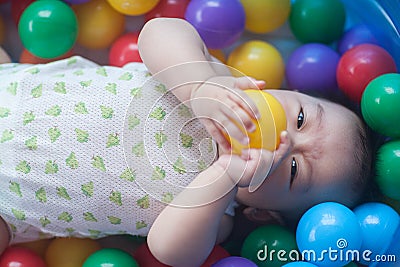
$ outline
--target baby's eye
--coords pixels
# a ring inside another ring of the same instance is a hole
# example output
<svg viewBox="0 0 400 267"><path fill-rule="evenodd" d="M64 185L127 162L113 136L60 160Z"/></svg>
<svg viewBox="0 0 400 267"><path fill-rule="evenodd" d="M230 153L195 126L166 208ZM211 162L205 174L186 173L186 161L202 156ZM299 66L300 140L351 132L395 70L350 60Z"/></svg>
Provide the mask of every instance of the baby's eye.
<svg viewBox="0 0 400 267"><path fill-rule="evenodd" d="M301 108L298 115L297 120L297 129L300 129L302 126L304 122L304 116L303 109Z"/></svg>
<svg viewBox="0 0 400 267"><path fill-rule="evenodd" d="M297 162L295 158L293 156L291 165L290 180L290 187L291 187L293 182L296 177L297 173Z"/></svg>

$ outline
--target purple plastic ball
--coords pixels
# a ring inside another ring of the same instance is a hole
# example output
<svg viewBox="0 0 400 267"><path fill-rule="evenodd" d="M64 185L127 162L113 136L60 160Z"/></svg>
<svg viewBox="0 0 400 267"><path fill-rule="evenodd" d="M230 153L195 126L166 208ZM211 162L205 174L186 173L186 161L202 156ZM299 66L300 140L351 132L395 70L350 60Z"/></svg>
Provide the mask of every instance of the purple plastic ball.
<svg viewBox="0 0 400 267"><path fill-rule="evenodd" d="M81 4L91 1L89 0L64 0L64 2L71 4Z"/></svg>
<svg viewBox="0 0 400 267"><path fill-rule="evenodd" d="M344 53L355 46L360 44L367 43L379 45L378 41L367 26L363 24L359 24L359 25L354 26L344 33L344 34L338 43L338 50L340 54Z"/></svg>
<svg viewBox="0 0 400 267"><path fill-rule="evenodd" d="M336 70L340 57L338 53L328 46L316 43L304 44L298 48L289 56L286 68L286 76L287 82L290 88L302 91L325 91L335 89L337 88L336 75Z"/></svg>
<svg viewBox="0 0 400 267"><path fill-rule="evenodd" d="M257 265L253 262L245 258L236 256L232 256L221 259L211 266L214 267L257 267Z"/></svg>
<svg viewBox="0 0 400 267"><path fill-rule="evenodd" d="M194 26L205 43L208 48L215 49L221 49L232 44L240 38L245 26L245 12L243 6L239 0L192 0L187 7L185 14L185 19Z"/></svg>

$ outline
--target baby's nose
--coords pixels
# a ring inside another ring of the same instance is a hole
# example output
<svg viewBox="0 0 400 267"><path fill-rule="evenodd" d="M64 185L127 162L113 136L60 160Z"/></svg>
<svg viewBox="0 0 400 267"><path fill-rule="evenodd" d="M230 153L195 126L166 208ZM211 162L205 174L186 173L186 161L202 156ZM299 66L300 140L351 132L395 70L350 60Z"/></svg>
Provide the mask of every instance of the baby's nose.
<svg viewBox="0 0 400 267"><path fill-rule="evenodd" d="M283 131L280 135L280 142L279 146L275 152L274 154L272 171L277 168L281 164L283 160L287 158L293 150L293 144L290 136L288 132L287 131Z"/></svg>

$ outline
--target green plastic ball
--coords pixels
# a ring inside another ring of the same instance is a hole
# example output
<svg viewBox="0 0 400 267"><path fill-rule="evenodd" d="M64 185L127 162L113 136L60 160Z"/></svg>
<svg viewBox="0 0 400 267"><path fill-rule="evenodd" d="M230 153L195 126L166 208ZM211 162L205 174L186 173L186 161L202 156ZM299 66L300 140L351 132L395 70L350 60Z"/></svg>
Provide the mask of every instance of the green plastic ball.
<svg viewBox="0 0 400 267"><path fill-rule="evenodd" d="M384 135L395 138L400 138L400 74L396 73L390 73L388 74L384 74L372 80L367 86L362 96L361 103L361 110L364 119L369 126L376 131Z"/></svg>
<svg viewBox="0 0 400 267"><path fill-rule="evenodd" d="M338 39L342 36L345 24L346 15L343 3L339 0L296 0L293 4L289 19L290 28L297 39L304 43L317 42L328 44Z"/></svg>
<svg viewBox="0 0 400 267"><path fill-rule="evenodd" d="M42 0L34 2L27 7L22 14L18 26L19 35L25 48L34 55L41 58L53 58L61 56L70 50L73 46L77 38L78 30L77 19L74 12L68 5L61 1L55 0Z"/></svg>
<svg viewBox="0 0 400 267"><path fill-rule="evenodd" d="M81 267L105 267L103 266L112 267L139 267L138 263L135 260L130 254L119 249L111 248L106 248L99 250L89 256L85 261Z"/></svg>
<svg viewBox="0 0 400 267"><path fill-rule="evenodd" d="M394 140L396 141L391 141L384 144L380 147L377 154L376 169L376 181L382 193L388 197L396 200L400 200L400 140Z"/></svg>
<svg viewBox="0 0 400 267"><path fill-rule="evenodd" d="M280 225L266 225L257 228L247 236L242 245L241 256L250 260L257 264L260 267L278 267L295 260L300 254L298 251L295 236L296 235ZM278 258L278 253L280 254Z"/></svg>

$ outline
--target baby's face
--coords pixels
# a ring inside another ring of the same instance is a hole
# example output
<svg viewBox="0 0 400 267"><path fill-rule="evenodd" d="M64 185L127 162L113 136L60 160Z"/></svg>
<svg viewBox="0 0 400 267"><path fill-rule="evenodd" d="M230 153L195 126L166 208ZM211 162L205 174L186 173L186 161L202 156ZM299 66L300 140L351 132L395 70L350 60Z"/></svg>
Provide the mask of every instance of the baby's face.
<svg viewBox="0 0 400 267"><path fill-rule="evenodd" d="M269 175L260 188L251 194L247 188L240 188L236 198L242 203L253 207L294 213L301 212L315 204L324 201L333 201L350 202L355 171L354 138L358 138L356 131L359 121L356 115L349 110L337 104L292 91L276 90L269 90L268 91L280 101L286 113L287 119L287 128L289 139L284 142L291 143L291 147L282 152L283 146L279 147L277 151L284 157L274 159L275 169Z"/></svg>

